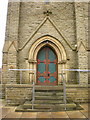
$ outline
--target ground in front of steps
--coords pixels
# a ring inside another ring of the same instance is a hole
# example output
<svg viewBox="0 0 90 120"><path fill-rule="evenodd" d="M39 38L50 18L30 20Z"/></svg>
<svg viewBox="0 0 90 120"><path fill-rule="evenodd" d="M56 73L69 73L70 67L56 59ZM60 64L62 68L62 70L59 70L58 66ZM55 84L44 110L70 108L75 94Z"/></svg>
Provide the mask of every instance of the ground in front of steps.
<svg viewBox="0 0 90 120"><path fill-rule="evenodd" d="M64 120L62 119L69 120L73 120L71 119L76 120L78 119L79 120L81 119L82 120L90 120L90 115L89 117L90 112L89 107L90 104L84 103L85 104L80 104L82 108L85 108L82 110L68 111L52 112L15 112L16 107L14 106L6 106L5 100L0 99L0 119L3 120L26 120L22 118L30 118L27 120L40 120L41 117L41 120L56 120L56 118L59 120Z"/></svg>

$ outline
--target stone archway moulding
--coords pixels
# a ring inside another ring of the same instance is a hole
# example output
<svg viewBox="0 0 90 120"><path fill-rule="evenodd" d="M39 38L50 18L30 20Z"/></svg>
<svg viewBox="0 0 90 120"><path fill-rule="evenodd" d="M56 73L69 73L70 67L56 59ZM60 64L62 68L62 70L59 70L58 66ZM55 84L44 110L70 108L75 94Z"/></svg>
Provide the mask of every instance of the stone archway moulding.
<svg viewBox="0 0 90 120"><path fill-rule="evenodd" d="M32 61L36 61L37 57L37 55L39 51L42 47L47 45L52 47L55 51L57 55L58 59L58 62L65 61L67 60L67 57L66 52L62 44L56 39L50 36L45 36L41 38L40 38L35 42L34 43L31 47L29 51L29 55L28 60L30 61L34 60Z"/></svg>
<svg viewBox="0 0 90 120"><path fill-rule="evenodd" d="M43 37L38 39L38 40L34 42L29 51L28 61L29 65L29 69L37 69L37 56L40 49L45 46L50 46L53 50L54 48L54 50L56 53L58 60L58 85L61 79L59 74L63 71L61 70L66 68L66 63L65 65L67 58L66 52L62 44L56 39L50 36L45 36ZM31 84L33 77L33 73L30 72L29 75L29 80ZM36 84L36 79L35 82Z"/></svg>

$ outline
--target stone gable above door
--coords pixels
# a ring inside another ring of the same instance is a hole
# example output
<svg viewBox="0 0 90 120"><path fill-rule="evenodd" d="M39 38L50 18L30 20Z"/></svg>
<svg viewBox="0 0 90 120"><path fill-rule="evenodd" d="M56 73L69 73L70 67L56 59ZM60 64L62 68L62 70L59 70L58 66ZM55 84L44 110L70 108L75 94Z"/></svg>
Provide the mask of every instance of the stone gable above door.
<svg viewBox="0 0 90 120"><path fill-rule="evenodd" d="M30 46L41 37L45 36L49 35L47 36L52 36L57 39L59 40L57 41L59 41L64 45L62 46L66 46L73 50L76 48L72 48L74 47L68 42L68 38L63 34L62 30L58 29L58 25L57 27L54 21L52 21L52 19L48 16L47 15L41 23L36 29L30 36L26 42L25 42L21 48L18 49L21 50L25 48L27 48L27 46Z"/></svg>

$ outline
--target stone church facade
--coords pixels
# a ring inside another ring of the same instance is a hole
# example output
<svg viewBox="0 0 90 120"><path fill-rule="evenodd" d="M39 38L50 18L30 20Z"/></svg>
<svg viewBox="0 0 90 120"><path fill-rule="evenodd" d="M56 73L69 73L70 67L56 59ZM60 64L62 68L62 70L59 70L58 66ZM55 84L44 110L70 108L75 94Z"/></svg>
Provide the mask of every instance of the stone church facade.
<svg viewBox="0 0 90 120"><path fill-rule="evenodd" d="M61 76L62 72L67 84L67 94L74 97L75 101L84 102L88 102L88 92L87 88L88 82L88 72L66 71L64 69L75 69L88 70L88 3L72 2L9 2L8 7L7 23L6 32L6 37L4 46L3 51L2 80L3 89L3 95L6 99L9 104L16 104L20 103L22 99L28 98L30 92L32 87L32 82L34 81L36 85L60 85L62 81L62 77ZM25 71L14 71L9 69L25 69Z"/></svg>

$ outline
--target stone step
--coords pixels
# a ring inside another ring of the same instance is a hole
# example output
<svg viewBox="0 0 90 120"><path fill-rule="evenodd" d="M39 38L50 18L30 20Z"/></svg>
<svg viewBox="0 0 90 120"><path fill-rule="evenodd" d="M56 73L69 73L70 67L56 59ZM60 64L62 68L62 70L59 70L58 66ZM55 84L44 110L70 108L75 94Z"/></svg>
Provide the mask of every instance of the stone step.
<svg viewBox="0 0 90 120"><path fill-rule="evenodd" d="M62 100L63 98L63 96L35 96L35 100Z"/></svg>
<svg viewBox="0 0 90 120"><path fill-rule="evenodd" d="M63 100L35 100L34 103L37 104L60 104L64 103Z"/></svg>
<svg viewBox="0 0 90 120"><path fill-rule="evenodd" d="M33 104L35 110L36 109L50 109L50 108L54 106L52 105L48 104L50 105L46 104ZM32 104L26 105L28 104L24 104L23 107L25 109L31 109L32 108Z"/></svg>
<svg viewBox="0 0 90 120"><path fill-rule="evenodd" d="M52 110L49 109L23 109L23 107L22 106L18 106L15 110L15 112L48 112Z"/></svg>
<svg viewBox="0 0 90 120"><path fill-rule="evenodd" d="M34 109L61 109L65 108L65 105L66 104L57 104L53 105L55 104L49 105L51 104L47 105L49 104L33 104ZM68 104L67 103L66 107L70 109L73 108L73 109L76 108L76 104L72 103ZM32 108L32 104L30 104L27 106L28 105L23 105L23 108L26 109L31 109Z"/></svg>
<svg viewBox="0 0 90 120"><path fill-rule="evenodd" d="M38 96L55 96L53 95L58 96L63 96L63 92L35 92L35 95Z"/></svg>
<svg viewBox="0 0 90 120"><path fill-rule="evenodd" d="M57 105L64 104L62 100L61 103L59 100L57 104L57 100L56 102L54 101L55 102L47 101L46 103L46 100L44 104L44 101L34 101L34 105L37 106L37 105L43 107L47 108L48 106L50 109L50 105L51 106L55 105L53 106ZM28 101L23 104L23 108L28 109L26 108L31 108L32 104L32 102Z"/></svg>
<svg viewBox="0 0 90 120"><path fill-rule="evenodd" d="M32 109L32 104L26 108L23 108L26 106L21 106L17 107L15 111L18 112L39 112L52 111L64 111L65 109L65 104L56 105L50 106L52 105L48 106L44 106L43 104L39 105L41 104L34 104L34 109ZM66 104L66 110L76 110L77 108L76 104L72 103L68 104Z"/></svg>
<svg viewBox="0 0 90 120"><path fill-rule="evenodd" d="M46 90L44 91L62 91L63 90L63 86L62 85L60 86L35 86L35 90L38 91L38 90L42 91Z"/></svg>

